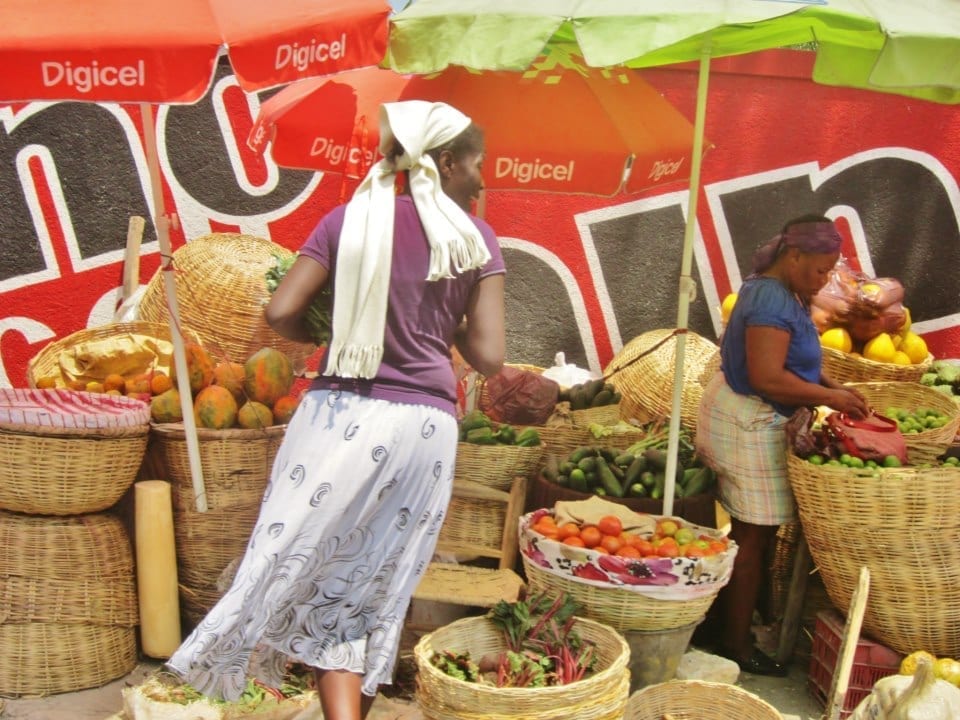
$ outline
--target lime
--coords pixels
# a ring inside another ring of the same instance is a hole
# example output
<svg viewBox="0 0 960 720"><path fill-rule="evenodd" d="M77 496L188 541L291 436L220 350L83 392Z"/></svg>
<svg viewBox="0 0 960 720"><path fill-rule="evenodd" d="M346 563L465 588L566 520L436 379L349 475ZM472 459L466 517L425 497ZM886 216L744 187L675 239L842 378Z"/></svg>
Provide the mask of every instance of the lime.
<svg viewBox="0 0 960 720"><path fill-rule="evenodd" d="M883 463L883 467L889 468L898 467L902 467L902 464L898 457L894 455L889 455L884 458Z"/></svg>
<svg viewBox="0 0 960 720"><path fill-rule="evenodd" d="M849 466L852 456L847 453L843 453L839 458L841 464Z"/></svg>
<svg viewBox="0 0 960 720"><path fill-rule="evenodd" d="M875 468L879 467L876 461L871 459L866 461L865 466L869 468Z"/></svg>
<svg viewBox="0 0 960 720"><path fill-rule="evenodd" d="M824 457L818 454L814 454L807 458L808 462L814 465L824 465ZM947 458L950 459L956 459L954 458Z"/></svg>
<svg viewBox="0 0 960 720"><path fill-rule="evenodd" d="M848 466L854 468L864 468L864 462L861 458L857 457L851 457Z"/></svg>

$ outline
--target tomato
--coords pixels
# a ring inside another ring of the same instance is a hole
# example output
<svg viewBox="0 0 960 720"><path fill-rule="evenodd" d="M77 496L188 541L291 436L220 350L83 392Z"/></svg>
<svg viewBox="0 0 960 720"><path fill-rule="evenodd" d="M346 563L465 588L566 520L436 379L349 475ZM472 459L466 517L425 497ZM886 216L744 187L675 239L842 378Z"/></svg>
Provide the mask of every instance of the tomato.
<svg viewBox="0 0 960 720"><path fill-rule="evenodd" d="M679 547L674 543L661 543L656 550L656 554L661 557L674 558L679 557Z"/></svg>
<svg viewBox="0 0 960 720"><path fill-rule="evenodd" d="M639 559L642 557L639 549L631 545L624 545L614 554L621 557L635 559Z"/></svg>
<svg viewBox="0 0 960 720"><path fill-rule="evenodd" d="M603 535L614 536L619 536L623 531L623 526L621 520L617 517L613 515L608 515L601 517L597 523L597 527Z"/></svg>
<svg viewBox="0 0 960 720"><path fill-rule="evenodd" d="M585 547L584 542L578 535L564 537L561 542L566 545L577 547Z"/></svg>
<svg viewBox="0 0 960 720"><path fill-rule="evenodd" d="M656 556L656 552L654 546L650 541L644 539L640 539L633 544L633 547L639 551L642 557Z"/></svg>
<svg viewBox="0 0 960 720"><path fill-rule="evenodd" d="M557 534L558 538L562 540L568 537L579 536L580 530L580 526L573 522L568 522L558 527Z"/></svg>
<svg viewBox="0 0 960 720"><path fill-rule="evenodd" d="M612 554L616 554L623 546L623 545L618 536L610 535L603 535L600 546Z"/></svg>
<svg viewBox="0 0 960 720"><path fill-rule="evenodd" d="M593 525L587 525L580 528L580 537L584 541L585 547L594 548L601 544L603 536L598 527Z"/></svg>
<svg viewBox="0 0 960 720"><path fill-rule="evenodd" d="M602 555L609 555L611 554L606 548L601 545L599 545L590 549Z"/></svg>

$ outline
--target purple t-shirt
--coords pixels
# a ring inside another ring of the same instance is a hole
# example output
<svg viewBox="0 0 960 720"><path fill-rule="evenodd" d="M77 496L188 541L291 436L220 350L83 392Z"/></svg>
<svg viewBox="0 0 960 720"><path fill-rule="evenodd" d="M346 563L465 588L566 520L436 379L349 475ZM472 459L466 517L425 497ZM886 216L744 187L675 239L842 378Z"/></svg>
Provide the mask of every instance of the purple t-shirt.
<svg viewBox="0 0 960 720"><path fill-rule="evenodd" d="M398 195L396 199L391 273L385 329L383 358L375 379L347 379L321 375L313 381L312 389L325 388L350 390L367 396L402 403L428 405L455 415L456 386L450 353L454 332L464 316L469 296L475 284L484 277L505 272L505 266L495 233L484 220L470 216L485 240L492 258L484 268L465 272L452 278L428 282L426 278L430 254L429 245L411 195ZM336 258L346 205L341 205L322 218L299 252L315 260L328 269L334 303L336 297L335 276Z"/></svg>

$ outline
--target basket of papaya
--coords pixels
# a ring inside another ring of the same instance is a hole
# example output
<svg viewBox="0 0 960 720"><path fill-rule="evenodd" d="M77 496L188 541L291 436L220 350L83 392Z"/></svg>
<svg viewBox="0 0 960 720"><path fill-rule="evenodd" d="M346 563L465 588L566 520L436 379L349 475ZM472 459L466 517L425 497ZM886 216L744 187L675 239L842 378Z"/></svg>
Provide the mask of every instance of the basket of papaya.
<svg viewBox="0 0 960 720"><path fill-rule="evenodd" d="M508 423L495 422L481 410L475 409L465 414L459 423L459 438L455 468L455 479L468 480L501 490L508 490L516 476L532 477L542 463L544 448L538 430L533 427L516 427Z"/></svg>
<svg viewBox="0 0 960 720"><path fill-rule="evenodd" d="M545 453L543 467L531 483L526 510L552 506L557 500L582 500L594 496L600 496L639 512L658 514L663 512L663 498L666 481L667 457L667 429L656 423L649 423L647 432L622 449L616 450L597 442L580 446L567 454ZM712 528L716 526L715 489L716 477L713 471L698 461L688 431L681 430L676 469L673 512L687 521Z"/></svg>
<svg viewBox="0 0 960 720"><path fill-rule="evenodd" d="M570 597L562 594L536 593L514 603L501 601L484 616L464 618L442 627L420 639L413 652L418 669L416 699L423 716L429 720L462 720L466 718L496 718L500 720L556 720L567 717L582 720L621 720L628 700L630 648L622 635L609 626L581 617L579 605Z"/></svg>
<svg viewBox="0 0 960 720"><path fill-rule="evenodd" d="M623 506L595 496L586 501L558 502L551 508L540 508L520 518L520 550L530 592L568 593L584 607L583 615L621 630L662 630L680 628L700 621L722 587L729 581L738 545L718 530L695 525L677 517L636 513Z"/></svg>

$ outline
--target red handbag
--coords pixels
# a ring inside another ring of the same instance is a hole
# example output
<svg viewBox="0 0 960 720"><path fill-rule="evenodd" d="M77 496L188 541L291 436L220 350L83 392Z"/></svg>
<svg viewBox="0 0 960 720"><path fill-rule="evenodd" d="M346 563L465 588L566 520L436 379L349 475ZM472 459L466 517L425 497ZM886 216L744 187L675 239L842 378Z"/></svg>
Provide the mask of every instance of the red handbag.
<svg viewBox="0 0 960 720"><path fill-rule="evenodd" d="M855 419L842 412L833 412L824 419L822 426L824 434L832 446L840 453L845 453L863 460L873 460L881 463L888 456L896 456L902 464L907 464L907 452L905 440L895 420L873 412L864 419Z"/></svg>

